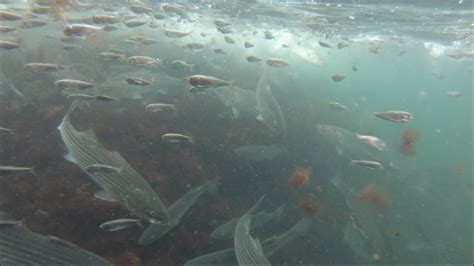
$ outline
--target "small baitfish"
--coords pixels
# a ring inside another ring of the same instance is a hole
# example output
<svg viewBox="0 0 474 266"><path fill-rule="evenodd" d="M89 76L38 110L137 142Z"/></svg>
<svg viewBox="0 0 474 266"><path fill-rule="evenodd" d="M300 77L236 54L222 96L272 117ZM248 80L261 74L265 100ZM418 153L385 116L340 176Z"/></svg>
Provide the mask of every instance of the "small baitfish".
<svg viewBox="0 0 474 266"><path fill-rule="evenodd" d="M91 83L83 81L70 79L63 79L55 81L55 85L59 88L64 89L68 88L71 89L86 89L95 87L95 85Z"/></svg>
<svg viewBox="0 0 474 266"><path fill-rule="evenodd" d="M140 226L142 225L140 220L136 219L116 219L118 220L114 220L108 221L103 223L99 226L102 230L110 232L118 231L129 227L138 225Z"/></svg>
<svg viewBox="0 0 474 266"><path fill-rule="evenodd" d="M145 106L146 111L152 112L169 111L175 111L177 110L174 104L156 103L152 103Z"/></svg>
<svg viewBox="0 0 474 266"><path fill-rule="evenodd" d="M374 161L364 160L351 160L350 163L353 164L365 167L371 169L382 169L384 168L382 164L378 162Z"/></svg>
<svg viewBox="0 0 474 266"><path fill-rule="evenodd" d="M193 144L194 142L194 141L192 137L176 133L166 133L168 134L164 134L162 137L163 140L169 143L188 143Z"/></svg>
<svg viewBox="0 0 474 266"><path fill-rule="evenodd" d="M373 113L374 116L393 122L399 123L403 123L407 122L412 119L414 119L414 115L408 112L402 111L386 111L384 112L377 112Z"/></svg>

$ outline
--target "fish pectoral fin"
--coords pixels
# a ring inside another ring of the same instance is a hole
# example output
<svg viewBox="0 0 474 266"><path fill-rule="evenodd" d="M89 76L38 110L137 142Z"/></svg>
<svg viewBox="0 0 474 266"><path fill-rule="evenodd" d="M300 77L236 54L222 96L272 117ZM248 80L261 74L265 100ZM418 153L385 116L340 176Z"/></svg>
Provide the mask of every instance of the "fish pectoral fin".
<svg viewBox="0 0 474 266"><path fill-rule="evenodd" d="M116 202L116 200L108 193L104 190L100 190L94 194L94 197L101 200L111 202Z"/></svg>

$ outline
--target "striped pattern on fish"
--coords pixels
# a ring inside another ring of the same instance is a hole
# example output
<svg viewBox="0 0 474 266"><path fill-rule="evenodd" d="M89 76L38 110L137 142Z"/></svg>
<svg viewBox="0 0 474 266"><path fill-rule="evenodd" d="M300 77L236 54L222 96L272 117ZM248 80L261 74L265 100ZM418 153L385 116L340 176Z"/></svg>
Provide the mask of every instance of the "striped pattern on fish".
<svg viewBox="0 0 474 266"><path fill-rule="evenodd" d="M251 237L250 232L250 228L251 214L257 209L264 197L261 197L259 201L243 216L239 220L236 227L234 235L234 246L235 252L239 265L271 265L267 258L265 257L260 241Z"/></svg>
<svg viewBox="0 0 474 266"><path fill-rule="evenodd" d="M92 253L82 249L69 242L50 236L45 236L32 232L21 224L13 225L8 225L2 224L0 227L0 257L1 265L80 265L113 265L104 259Z"/></svg>
<svg viewBox="0 0 474 266"><path fill-rule="evenodd" d="M58 128L61 134L63 141L67 147L69 152L66 158L77 165L118 202L135 215L152 223L163 222L168 222L169 216L161 200L146 181L136 172L118 152L111 152L105 149L100 143L92 130L82 131L77 131L71 123L69 116L78 104L74 102ZM96 172L91 174L86 171L87 166L101 164L121 169L121 171L112 171Z"/></svg>

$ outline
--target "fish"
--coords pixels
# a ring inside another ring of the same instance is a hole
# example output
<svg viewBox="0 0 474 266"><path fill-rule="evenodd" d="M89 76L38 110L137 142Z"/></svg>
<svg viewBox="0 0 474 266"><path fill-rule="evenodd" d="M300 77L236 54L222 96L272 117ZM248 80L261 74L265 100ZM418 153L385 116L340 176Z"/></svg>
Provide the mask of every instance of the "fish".
<svg viewBox="0 0 474 266"><path fill-rule="evenodd" d="M214 22L214 24L218 27L227 27L231 25L231 23L220 19L216 19Z"/></svg>
<svg viewBox="0 0 474 266"><path fill-rule="evenodd" d="M268 31L265 31L264 34L264 38L270 40L270 39L274 39L275 38L272 32Z"/></svg>
<svg viewBox="0 0 474 266"><path fill-rule="evenodd" d="M130 6L130 10L135 13L138 14L150 13L153 12L153 9L142 5L136 4Z"/></svg>
<svg viewBox="0 0 474 266"><path fill-rule="evenodd" d="M227 53L223 50L223 49L217 48L218 49L214 49L214 53L216 54L223 55Z"/></svg>
<svg viewBox="0 0 474 266"><path fill-rule="evenodd" d="M163 140L169 143L188 143L193 144L194 142L193 138L192 137L176 133L167 133L162 136L162 140Z"/></svg>
<svg viewBox="0 0 474 266"><path fill-rule="evenodd" d="M206 47L204 44L194 42L192 43L188 43L184 45L183 44L183 48L193 50L197 50L202 49Z"/></svg>
<svg viewBox="0 0 474 266"><path fill-rule="evenodd" d="M329 105L330 109L334 110L343 111L341 110L346 110L348 109L347 106L344 105L337 102L331 101L333 102L329 102Z"/></svg>
<svg viewBox="0 0 474 266"><path fill-rule="evenodd" d="M371 169L382 169L384 168L382 164L378 162L374 161L362 160L351 160L350 163L353 164L365 167Z"/></svg>
<svg viewBox="0 0 474 266"><path fill-rule="evenodd" d="M174 29L165 29L164 32L167 37L172 38L178 38L190 35L192 32L193 31L189 31L187 32Z"/></svg>
<svg viewBox="0 0 474 266"><path fill-rule="evenodd" d="M224 36L224 40L226 43L233 44L236 42L235 39L229 36Z"/></svg>
<svg viewBox="0 0 474 266"><path fill-rule="evenodd" d="M4 33L11 32L16 30L16 27L15 27L0 25L0 33Z"/></svg>
<svg viewBox="0 0 474 266"><path fill-rule="evenodd" d="M10 50L19 48L20 46L20 44L15 42L6 41L2 40L0 40L0 49L6 50Z"/></svg>
<svg viewBox="0 0 474 266"><path fill-rule="evenodd" d="M282 59L278 58L267 58L266 61L267 65L271 66L272 67L281 67L288 66L289 64L289 63Z"/></svg>
<svg viewBox="0 0 474 266"><path fill-rule="evenodd" d="M414 119L414 115L408 112L402 111L386 111L384 112L374 112L373 115L380 118L393 122L400 123L404 123Z"/></svg>
<svg viewBox="0 0 474 266"><path fill-rule="evenodd" d="M117 98L105 95L94 95L94 97L96 101L105 102L118 101L119 99Z"/></svg>
<svg viewBox="0 0 474 266"><path fill-rule="evenodd" d="M112 266L113 264L91 252L84 250L72 243L53 236L45 236L31 231L20 222L17 222L3 213L0 217L0 258L3 265L80 265L78 264Z"/></svg>
<svg viewBox="0 0 474 266"><path fill-rule="evenodd" d="M81 49L83 47L79 45L69 44L64 44L63 47L64 50L68 51Z"/></svg>
<svg viewBox="0 0 474 266"><path fill-rule="evenodd" d="M356 66L352 66L352 70L355 72L359 71L358 70L358 67Z"/></svg>
<svg viewBox="0 0 474 266"><path fill-rule="evenodd" d="M131 56L126 59L127 63L137 66L145 66L156 65L160 63L161 62L160 59L150 57L146 56Z"/></svg>
<svg viewBox="0 0 474 266"><path fill-rule="evenodd" d="M125 56L126 55L113 52L108 51L106 52L102 52L98 54L97 53L97 58L101 59L105 61L109 61L114 60L122 61L125 60Z"/></svg>
<svg viewBox="0 0 474 266"><path fill-rule="evenodd" d="M228 34L233 33L233 30L229 27L217 27L217 29L220 33L224 34Z"/></svg>
<svg viewBox="0 0 474 266"><path fill-rule="evenodd" d="M92 130L83 131L79 131L75 129L71 122L70 115L78 106L78 102L73 102L58 128L62 139L67 148L68 154L64 158L78 166L111 197L129 211L141 219L151 223L165 223L169 221L169 216L161 199L144 179L128 163L118 152L111 152L103 147ZM96 164L120 168L122 171L98 171L93 174L88 173L86 167L90 166Z"/></svg>
<svg viewBox="0 0 474 266"><path fill-rule="evenodd" d="M66 69L66 66L50 63L29 63L24 65L24 69L36 72L53 72L62 70Z"/></svg>
<svg viewBox="0 0 474 266"><path fill-rule="evenodd" d="M327 48L331 48L333 47L329 44L325 42L321 41L318 42L321 47ZM340 47L339 49L341 49Z"/></svg>
<svg viewBox="0 0 474 266"><path fill-rule="evenodd" d="M229 81L223 80L212 76L198 75L192 75L194 76L190 76L186 77L186 79L191 86L201 88L210 88L208 87L214 88L224 86L228 86L232 83Z"/></svg>
<svg viewBox="0 0 474 266"><path fill-rule="evenodd" d="M68 36L83 36L91 34L99 31L103 29L103 27L100 27L87 24L68 24L63 27L63 33Z"/></svg>
<svg viewBox="0 0 474 266"><path fill-rule="evenodd" d="M111 166L102 164L92 164L84 167L84 170L89 174L98 174L103 173L105 174L116 173L120 174L122 170L121 168Z"/></svg>
<svg viewBox="0 0 474 266"><path fill-rule="evenodd" d="M244 47L247 48L251 48L255 46L251 43L247 41L245 42L244 43Z"/></svg>
<svg viewBox="0 0 474 266"><path fill-rule="evenodd" d="M252 63L257 62L261 62L262 60L262 59L255 56L250 56L246 57L246 59L247 61Z"/></svg>
<svg viewBox="0 0 474 266"><path fill-rule="evenodd" d="M339 82L345 79L347 77L343 74L341 73L337 73L333 75L332 74L331 79L335 82Z"/></svg>
<svg viewBox="0 0 474 266"><path fill-rule="evenodd" d="M349 46L348 44L343 42L340 42L337 44L338 48L338 49L342 49Z"/></svg>
<svg viewBox="0 0 474 266"><path fill-rule="evenodd" d="M447 93L445 93L449 96L454 97L459 97L461 96L461 92L457 91L447 91Z"/></svg>
<svg viewBox="0 0 474 266"><path fill-rule="evenodd" d="M270 222L280 219L284 209L284 206L281 206L274 211L275 212L269 213L263 211L256 213L251 216L250 230L263 226ZM220 240L232 239L234 236L234 232L239 218L235 218L219 226L212 232L210 236L215 239Z"/></svg>
<svg viewBox="0 0 474 266"><path fill-rule="evenodd" d="M0 10L0 21L12 21L19 20L23 19L23 16L20 15L15 13L3 10Z"/></svg>
<svg viewBox="0 0 474 266"><path fill-rule="evenodd" d="M150 224L145 230L140 237L138 241L139 245L147 245L152 243L158 240L172 229L177 226L180 222L185 213L194 205L200 196L206 193L211 193L215 191L220 178L216 178L206 182L202 185L197 187L190 190L184 195L179 199L166 209L170 216L170 222L165 224Z"/></svg>
<svg viewBox="0 0 474 266"><path fill-rule="evenodd" d="M4 166L0 165L0 174L3 173L8 173L25 172L33 172L33 168L29 167L25 167L11 166Z"/></svg>
<svg viewBox="0 0 474 266"><path fill-rule="evenodd" d="M311 228L315 221L310 217L305 217L292 226L291 228L284 232L279 235L276 235L269 238L262 242L262 246L265 254L268 257L270 257L283 247L289 242L298 236L304 236ZM211 265L215 264L224 265L234 265L238 263L236 259L235 252L234 248L229 248L214 252L194 258L188 261L184 264L185 266L196 265Z"/></svg>
<svg viewBox="0 0 474 266"><path fill-rule="evenodd" d="M286 121L281 108L277 100L273 97L270 85L269 85L265 74L261 76L261 77L257 85L256 93L257 109L259 113L256 119L261 121L271 130L274 135L282 138L286 137L287 132Z"/></svg>
<svg viewBox="0 0 474 266"><path fill-rule="evenodd" d="M99 226L102 230L110 232L118 231L129 227L139 225L141 226L141 221L137 219L116 219L118 220L114 220L108 221L103 223Z"/></svg>
<svg viewBox="0 0 474 266"><path fill-rule="evenodd" d="M95 85L91 83L83 81L70 79L61 79L63 80L59 80L55 81L55 85L59 88L63 89L67 88L72 89L86 89L95 87Z"/></svg>
<svg viewBox="0 0 474 266"><path fill-rule="evenodd" d="M173 68L174 69L186 70L193 71L194 70L194 66L193 64L189 64L182 60L174 60L170 62Z"/></svg>
<svg viewBox="0 0 474 266"><path fill-rule="evenodd" d="M382 140L376 137L367 135L361 135L357 133L356 134L356 138L366 143L372 147L376 148L378 150L383 151L387 149L387 147L386 143Z"/></svg>
<svg viewBox="0 0 474 266"><path fill-rule="evenodd" d="M148 38L141 40L141 42L142 44L147 46L149 45L153 45L158 43L158 40L149 38Z"/></svg>
<svg viewBox="0 0 474 266"><path fill-rule="evenodd" d="M13 134L14 132L14 130L9 128L1 127L0 128L0 133L8 133Z"/></svg>
<svg viewBox="0 0 474 266"><path fill-rule="evenodd" d="M133 18L135 19L131 19L124 21L124 24L129 28L134 28L142 26L148 23L148 20L140 19Z"/></svg>
<svg viewBox="0 0 474 266"><path fill-rule="evenodd" d="M117 23L121 21L121 18L116 16L108 15L93 15L91 18L92 21L97 24L113 24Z"/></svg>
<svg viewBox="0 0 474 266"><path fill-rule="evenodd" d="M152 103L145 106L146 111L152 112L169 111L175 111L177 110L174 104L156 103Z"/></svg>
<svg viewBox="0 0 474 266"><path fill-rule="evenodd" d="M234 237L234 245L235 255L237 259L239 265L271 265L264 253L259 239L254 239L250 234L250 228L251 216L259 206L263 200L264 196L262 196L256 204L244 215L239 219L235 228Z"/></svg>
<svg viewBox="0 0 474 266"><path fill-rule="evenodd" d="M23 20L21 24L20 23L20 28L25 29L29 29L44 26L49 23L48 22L48 21L40 19L30 19L32 18Z"/></svg>
<svg viewBox="0 0 474 266"><path fill-rule="evenodd" d="M95 100L95 96L94 95L84 94L69 94L65 97L68 99L75 100L79 100L86 101Z"/></svg>
<svg viewBox="0 0 474 266"><path fill-rule="evenodd" d="M375 47L371 47L369 48L369 52L373 53L374 54L378 54L379 52L379 48L381 47L377 46Z"/></svg>
<svg viewBox="0 0 474 266"><path fill-rule="evenodd" d="M128 77L127 76L126 81L129 85L140 86L146 86L151 84L151 82L141 78L135 77Z"/></svg>

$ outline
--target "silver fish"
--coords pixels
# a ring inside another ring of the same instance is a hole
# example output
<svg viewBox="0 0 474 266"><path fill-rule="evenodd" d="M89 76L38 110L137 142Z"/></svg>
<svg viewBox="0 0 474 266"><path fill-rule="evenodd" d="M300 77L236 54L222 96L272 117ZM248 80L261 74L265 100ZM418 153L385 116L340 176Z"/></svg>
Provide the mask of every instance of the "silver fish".
<svg viewBox="0 0 474 266"><path fill-rule="evenodd" d="M174 60L170 62L172 63L171 64L173 68L173 69L186 70L192 71L194 70L194 66L193 64L189 64L182 60Z"/></svg>
<svg viewBox="0 0 474 266"><path fill-rule="evenodd" d="M331 79L335 82L339 82L345 79L346 76L345 75L340 73L337 73L333 75L332 74Z"/></svg>
<svg viewBox="0 0 474 266"><path fill-rule="evenodd" d="M273 96L269 85L265 75L260 78L256 91L257 109L259 113L257 119L261 121L277 136L281 137L285 137L287 133L286 121L281 108L277 101Z"/></svg>
<svg viewBox="0 0 474 266"><path fill-rule="evenodd" d="M67 67L56 64L50 63L29 63L24 65L24 69L36 72L53 72L62 70L67 69L65 68Z"/></svg>
<svg viewBox="0 0 474 266"><path fill-rule="evenodd" d="M146 56L130 56L132 57L128 57L126 61L128 63L132 65L139 66L147 66L156 65L160 63L160 60L155 58L153 58Z"/></svg>
<svg viewBox="0 0 474 266"><path fill-rule="evenodd" d="M266 61L267 65L271 66L272 67L282 67L289 66L289 63L282 59L278 58L267 58Z"/></svg>
<svg viewBox="0 0 474 266"><path fill-rule="evenodd" d="M152 103L145 106L146 111L152 112L169 111L175 111L177 110L174 104L156 103Z"/></svg>
<svg viewBox="0 0 474 266"><path fill-rule="evenodd" d="M236 42L235 39L229 36L224 36L224 40L226 43L233 44Z"/></svg>
<svg viewBox="0 0 474 266"><path fill-rule="evenodd" d="M142 26L148 23L148 21L143 19L131 19L124 22L124 24L129 28L133 28Z"/></svg>
<svg viewBox="0 0 474 266"><path fill-rule="evenodd" d="M235 230L234 235L234 244L235 254L239 265L271 265L264 253L260 242L258 239L254 239L250 234L250 226L251 216L256 209L257 209L264 197L262 196L258 202L244 215L238 220Z"/></svg>
<svg viewBox="0 0 474 266"><path fill-rule="evenodd" d="M5 215L1 215L0 220L0 258L3 265L77 265L81 264L88 265L112 265L108 261L69 242L52 236L46 236L32 232L20 223L12 223L12 218L5 217Z"/></svg>
<svg viewBox="0 0 474 266"><path fill-rule="evenodd" d="M83 81L70 79L61 79L63 80L59 80L55 81L55 85L59 88L63 89L67 88L76 89L86 89L95 87L95 85L91 83Z"/></svg>
<svg viewBox="0 0 474 266"><path fill-rule="evenodd" d="M327 48L331 48L333 47L329 44L325 42L321 41L319 41L319 45L322 47ZM339 49L341 49L340 47Z"/></svg>
<svg viewBox="0 0 474 266"><path fill-rule="evenodd" d="M8 133L12 134L14 133L13 129L2 127L0 127L0 133Z"/></svg>
<svg viewBox="0 0 474 266"><path fill-rule="evenodd" d="M375 148L381 151L383 151L387 149L387 147L386 143L382 140L378 138L373 136L363 135L356 133L356 137L357 139L362 141Z"/></svg>
<svg viewBox="0 0 474 266"><path fill-rule="evenodd" d="M251 43L247 41L245 42L244 43L244 47L247 48L251 48L255 46Z"/></svg>
<svg viewBox="0 0 474 266"><path fill-rule="evenodd" d="M126 59L125 58L124 54L121 54L113 52L107 51L109 52L102 52L97 55L97 58L101 59L105 61L109 61L114 60L122 61Z"/></svg>
<svg viewBox="0 0 474 266"><path fill-rule="evenodd" d="M27 29L29 29L44 26L49 23L47 22L49 21L38 19L26 19L25 21L24 19L20 25L20 28Z"/></svg>
<svg viewBox="0 0 474 266"><path fill-rule="evenodd" d="M7 41L0 40L0 49L9 50L16 49L20 47L20 44L18 43Z"/></svg>
<svg viewBox="0 0 474 266"><path fill-rule="evenodd" d="M117 98L105 95L94 95L94 97L96 101L105 102L118 101L119 99Z"/></svg>
<svg viewBox="0 0 474 266"><path fill-rule="evenodd" d="M24 18L20 15L12 12L1 10L0 11L0 21L9 21L20 20Z"/></svg>
<svg viewBox="0 0 474 266"><path fill-rule="evenodd" d="M247 61L252 63L257 62L261 62L262 60L261 58L254 56L250 56L246 57L246 59Z"/></svg>
<svg viewBox="0 0 474 266"><path fill-rule="evenodd" d="M199 75L195 75L191 76L185 77L191 86L196 87L206 88L210 87L214 88L222 86L229 86L231 82L224 80L211 76Z"/></svg>
<svg viewBox="0 0 474 266"><path fill-rule="evenodd" d="M146 86L151 84L151 82L141 78L135 77L128 77L127 76L126 81L129 85L140 86Z"/></svg>
<svg viewBox="0 0 474 266"><path fill-rule="evenodd" d="M142 5L136 4L130 6L130 10L135 13L138 14L150 13L153 12L153 9Z"/></svg>
<svg viewBox="0 0 474 266"><path fill-rule="evenodd" d="M461 96L461 92L457 91L447 91L447 93L445 93L449 96L454 97L459 97Z"/></svg>
<svg viewBox="0 0 474 266"><path fill-rule="evenodd" d="M192 31L187 32L173 29L165 29L164 32L165 35L170 38L178 38L186 36L192 33Z"/></svg>
<svg viewBox="0 0 474 266"><path fill-rule="evenodd" d="M265 240L262 244L263 249L266 256L270 257L283 247L289 242L298 236L303 236L307 233L314 223L313 218L303 218L297 223L290 228L290 229L279 235L273 236ZM211 253L201 256L195 258L188 261L184 264L185 266L196 265L213 265L217 264L222 265L233 265L237 264L235 252L234 248L230 248Z"/></svg>
<svg viewBox="0 0 474 266"><path fill-rule="evenodd" d="M202 185L198 187L194 188L189 191L183 196L166 209L170 216L170 222L165 224L150 224L148 228L142 233L138 242L141 245L147 245L152 243L159 239L166 234L170 230L175 227L179 224L181 219L191 206L193 206L197 200L202 194L207 193L214 191L217 183L219 180L218 178L209 181Z"/></svg>
<svg viewBox="0 0 474 266"><path fill-rule="evenodd" d="M264 211L259 212L252 215L251 220L250 226L250 230L263 226L272 221L276 220L280 218L284 209L283 205L271 213L268 213ZM217 227L210 235L212 238L220 240L231 239L233 238L235 229L239 218L235 218Z"/></svg>
<svg viewBox="0 0 474 266"><path fill-rule="evenodd" d="M84 94L68 94L66 98L68 99L75 100L81 100L86 101L95 100L95 96L94 95Z"/></svg>
<svg viewBox="0 0 474 266"><path fill-rule="evenodd" d="M162 136L162 139L170 143L188 143L193 144L194 142L193 138L192 137L176 133L167 133Z"/></svg>
<svg viewBox="0 0 474 266"><path fill-rule="evenodd" d="M0 164L0 173L8 173L19 172L23 172L28 171L26 172L31 172L34 170L30 167L26 167L10 166L1 166Z"/></svg>
<svg viewBox="0 0 474 266"><path fill-rule="evenodd" d="M74 101L58 128L61 134L62 139L68 150L69 154L64 157L74 163L87 173L85 168L90 165L99 164L120 168L120 173L116 171L108 172L98 172L89 176L103 189L120 204L134 214L142 219L152 223L165 222L169 221L169 216L162 202L159 197L150 186L127 162L119 153L106 150L100 143L92 130L84 131L77 131L71 123L69 115L75 110L78 105Z"/></svg>
<svg viewBox="0 0 474 266"><path fill-rule="evenodd" d="M347 110L347 106L344 105L337 102L331 101L333 102L329 102L329 105L330 109L335 110Z"/></svg>
<svg viewBox="0 0 474 266"><path fill-rule="evenodd" d="M68 36L82 36L91 34L99 31L100 30L104 27L100 27L86 24L68 24L63 27L63 33Z"/></svg>
<svg viewBox="0 0 474 266"><path fill-rule="evenodd" d="M102 230L110 232L118 231L129 227L137 225L141 225L141 224L140 220L136 219L116 219L118 220L114 220L108 221L103 223L99 226Z"/></svg>
<svg viewBox="0 0 474 266"><path fill-rule="evenodd" d="M117 23L121 21L121 18L116 16L106 15L95 15L91 17L91 19L92 21L97 24L112 24Z"/></svg>
<svg viewBox="0 0 474 266"><path fill-rule="evenodd" d="M414 119L414 115L410 113L403 111L386 111L384 112L377 112L373 113L374 116L393 122L399 123L403 123L407 122L412 119Z"/></svg>
<svg viewBox="0 0 474 266"><path fill-rule="evenodd" d="M0 25L0 31L1 33L5 33L13 31L17 30L16 29L15 27Z"/></svg>
<svg viewBox="0 0 474 266"><path fill-rule="evenodd" d="M384 168L382 164L375 161L361 160L351 160L350 162L351 164L355 164L361 166L371 169L382 169Z"/></svg>

